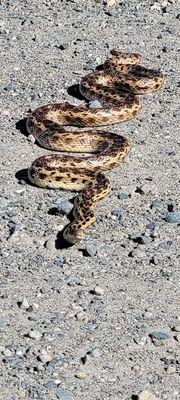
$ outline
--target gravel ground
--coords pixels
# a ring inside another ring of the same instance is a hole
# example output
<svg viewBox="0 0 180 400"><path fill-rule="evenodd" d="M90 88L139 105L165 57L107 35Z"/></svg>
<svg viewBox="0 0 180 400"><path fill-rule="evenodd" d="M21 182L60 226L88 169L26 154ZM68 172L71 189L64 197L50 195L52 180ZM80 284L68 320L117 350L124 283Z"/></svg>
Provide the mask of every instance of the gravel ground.
<svg viewBox="0 0 180 400"><path fill-rule="evenodd" d="M1 369L0 398L8 400L28 399L49 400L62 399L122 400L137 399L144 400L167 399L175 400L180 398L179 380L180 360L178 349L180 341L180 311L178 297L178 272L180 211L178 212L178 186L179 182L178 153L180 143L178 133L178 91L180 86L177 59L179 50L177 41L180 12L178 1L129 0L119 1L108 7L103 1L1 0L0 38L2 43L1 70L1 155L0 200L1 312L0 321L1 339L0 343ZM45 190L31 186L27 180L27 168L36 157L48 153L27 136L23 125L28 112L45 103L66 100L79 105L81 100L75 97L75 86L81 77L103 62L112 48L138 52L143 55L145 66L161 68L166 78L165 87L158 93L143 97L143 107L139 118L111 128L129 138L134 146L124 165L108 174L112 184L111 194L96 207L97 221L87 232L84 242L70 248L58 248L56 239L59 231L68 223L67 213L70 209L73 193L54 190Z"/></svg>

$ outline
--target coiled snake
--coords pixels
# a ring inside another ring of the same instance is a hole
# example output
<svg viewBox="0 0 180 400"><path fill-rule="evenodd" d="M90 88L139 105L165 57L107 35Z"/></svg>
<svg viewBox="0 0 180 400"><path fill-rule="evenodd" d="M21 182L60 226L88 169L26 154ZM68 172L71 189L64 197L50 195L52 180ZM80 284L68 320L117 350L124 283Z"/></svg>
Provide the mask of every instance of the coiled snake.
<svg viewBox="0 0 180 400"><path fill-rule="evenodd" d="M108 194L110 187L109 181L103 172L119 165L129 151L131 146L126 138L104 130L91 130L69 131L63 127L69 125L79 127L100 126L118 123L136 117L141 109L139 94L151 93L159 89L164 81L162 73L156 70L150 70L138 65L142 58L139 54L127 53L112 50L110 56L105 62L103 70L95 71L82 78L79 87L81 93L89 100L98 100L102 106L93 109L86 106L75 106L66 102L42 106L33 111L27 120L27 129L44 148L65 152L92 153L86 157L54 154L42 156L34 161L28 171L29 178L32 183L44 188L56 188L81 191L75 199L73 213L74 220L64 229L63 236L66 241L73 244L82 239L84 235L84 230L95 221L94 209L97 202Z"/></svg>

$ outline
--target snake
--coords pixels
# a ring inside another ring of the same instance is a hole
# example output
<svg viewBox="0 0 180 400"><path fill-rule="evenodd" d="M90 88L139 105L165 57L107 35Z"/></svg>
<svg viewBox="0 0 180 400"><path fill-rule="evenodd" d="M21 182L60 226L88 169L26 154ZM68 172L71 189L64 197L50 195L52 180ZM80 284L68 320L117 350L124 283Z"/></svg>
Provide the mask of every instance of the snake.
<svg viewBox="0 0 180 400"><path fill-rule="evenodd" d="M112 50L103 65L103 69L97 69L82 77L79 83L79 91L89 104L75 105L66 102L42 105L29 114L26 125L28 133L34 136L35 140L42 146L55 152L37 158L28 169L28 178L32 184L43 188L73 190L78 192L74 200L73 219L65 228L63 232L63 239L72 245L83 239L85 229L95 222L96 218L94 213L96 204L110 192L110 184L109 180L104 172L120 165L131 149L131 145L128 139L120 135L98 127L115 124L135 118L139 113L141 109L140 95L152 93L160 89L164 82L164 77L161 71L154 69L149 69L139 64L143 57L135 53ZM85 153L80 155L74 153Z"/></svg>

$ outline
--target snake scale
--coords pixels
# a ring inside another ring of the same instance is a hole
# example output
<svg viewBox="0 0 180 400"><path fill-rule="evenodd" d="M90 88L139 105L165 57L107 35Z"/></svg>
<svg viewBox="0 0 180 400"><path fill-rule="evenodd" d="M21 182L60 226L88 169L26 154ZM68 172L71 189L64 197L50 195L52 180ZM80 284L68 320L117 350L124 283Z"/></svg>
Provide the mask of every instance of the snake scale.
<svg viewBox="0 0 180 400"><path fill-rule="evenodd" d="M163 85L164 77L160 71L145 68L138 63L143 59L140 55L133 53L128 53L112 50L109 57L105 62L102 70L97 70L90 73L81 79L79 89L82 95L89 100L98 100L100 105L94 109L87 106L76 106L65 102L41 106L31 113L27 120L27 129L43 147L63 152L84 153L91 153L86 156L59 154L54 153L40 157L33 162L28 171L28 177L33 184L45 188L55 188L81 191L75 198L73 212L73 221L66 226L63 233L64 240L73 244L84 238L84 230L95 221L94 209L97 202L108 194L110 187L110 182L103 172L119 165L131 148L130 144L127 139L122 136L103 130L79 130L74 131L66 129L65 126L88 127L98 127L122 122L137 116L141 108L140 95L157 91Z"/></svg>

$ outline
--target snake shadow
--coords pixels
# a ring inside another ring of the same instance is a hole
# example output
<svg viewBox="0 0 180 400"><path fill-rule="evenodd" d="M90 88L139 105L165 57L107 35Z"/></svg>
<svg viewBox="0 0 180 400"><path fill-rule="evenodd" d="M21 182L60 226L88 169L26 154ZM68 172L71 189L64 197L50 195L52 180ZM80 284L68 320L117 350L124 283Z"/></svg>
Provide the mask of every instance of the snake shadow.
<svg viewBox="0 0 180 400"><path fill-rule="evenodd" d="M85 101L88 102L86 98L82 95L79 89L79 84L75 84L70 86L67 88L67 93L71 96L78 99L79 100Z"/></svg>
<svg viewBox="0 0 180 400"><path fill-rule="evenodd" d="M27 130L26 125L27 118L24 118L22 119L18 121L17 121L15 126L17 130L21 132L24 136L28 137L29 134Z"/></svg>
<svg viewBox="0 0 180 400"><path fill-rule="evenodd" d="M22 169L18 171L17 171L15 175L16 179L18 180L18 184L21 185L28 185L34 187L36 187L37 186L32 184L34 183L31 183L28 177L28 169ZM73 246L69 243L63 238L63 232L67 225L61 230L63 231L59 231L55 240L55 248L58 250L62 249L66 249ZM56 207L52 207L54 208L49 209L48 214L51 215L60 215L57 208ZM71 210L70 212L67 216L69 220L69 223L73 221L73 215ZM72 201L73 203L73 198Z"/></svg>
<svg viewBox="0 0 180 400"><path fill-rule="evenodd" d="M58 250L66 248L69 248L73 246L73 244L69 243L64 239L63 234L65 229L67 228L68 224L62 229L62 230L58 232L55 242L55 248ZM55 215L57 216L62 215L58 210L58 208L56 207L52 207L54 208L49 209L48 214L51 215ZM67 216L68 220L69 218L69 223L70 223L74 220L73 213L73 209L72 209ZM74 203L74 198L73 198L69 200L73 205Z"/></svg>

